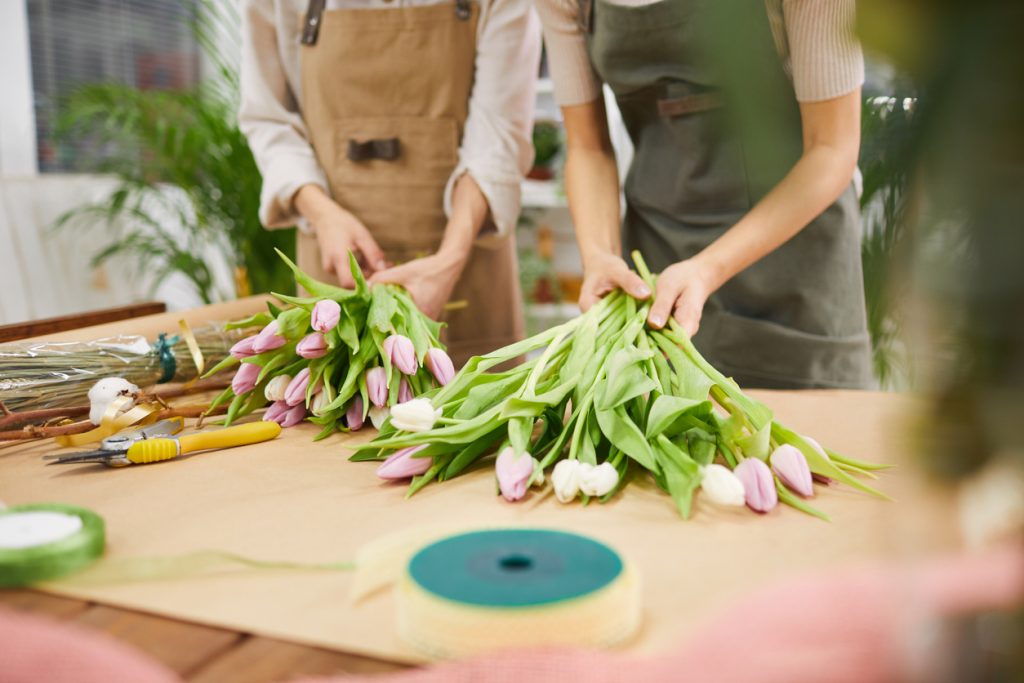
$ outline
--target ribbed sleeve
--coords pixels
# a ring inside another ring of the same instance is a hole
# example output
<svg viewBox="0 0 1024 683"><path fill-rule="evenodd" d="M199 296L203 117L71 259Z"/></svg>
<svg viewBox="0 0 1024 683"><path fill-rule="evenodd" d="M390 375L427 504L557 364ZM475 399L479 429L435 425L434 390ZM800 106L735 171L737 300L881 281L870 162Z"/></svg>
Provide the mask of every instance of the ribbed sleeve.
<svg viewBox="0 0 1024 683"><path fill-rule="evenodd" d="M864 65L862 52L853 32L855 13L855 0L769 0L780 5L788 50L789 64L797 99L803 102L827 100L846 94L862 85L864 78Z"/></svg>

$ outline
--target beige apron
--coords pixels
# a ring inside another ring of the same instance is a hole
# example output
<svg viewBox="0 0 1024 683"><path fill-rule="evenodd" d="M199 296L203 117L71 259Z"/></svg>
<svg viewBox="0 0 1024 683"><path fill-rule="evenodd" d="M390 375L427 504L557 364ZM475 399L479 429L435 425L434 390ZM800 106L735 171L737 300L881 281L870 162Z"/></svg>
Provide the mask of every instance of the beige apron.
<svg viewBox="0 0 1024 683"><path fill-rule="evenodd" d="M334 199L363 222L393 264L436 252L447 224L442 202L445 186L456 165L474 74L478 5L465 0L428 6L323 11L323 0L312 0L304 25L302 40L302 111L319 162L327 176ZM522 338L523 315L514 238L510 235L487 247L475 246L451 298L469 305L445 313L445 340L456 364ZM315 235L298 234L298 263L309 274L329 281L333 278L323 270Z"/></svg>

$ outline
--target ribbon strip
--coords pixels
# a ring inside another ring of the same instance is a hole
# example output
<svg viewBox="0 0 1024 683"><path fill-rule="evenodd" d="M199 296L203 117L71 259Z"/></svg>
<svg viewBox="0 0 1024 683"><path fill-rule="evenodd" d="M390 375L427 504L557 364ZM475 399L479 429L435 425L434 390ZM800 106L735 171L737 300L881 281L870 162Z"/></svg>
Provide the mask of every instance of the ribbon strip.
<svg viewBox="0 0 1024 683"><path fill-rule="evenodd" d="M58 445L68 447L75 447L98 442L123 430L130 426L148 424L154 421L157 413L163 407L156 403L150 403L138 405L122 413L123 409L132 402L132 398L128 396L122 396L111 402L104 414L99 426L85 433L59 436L54 438Z"/></svg>

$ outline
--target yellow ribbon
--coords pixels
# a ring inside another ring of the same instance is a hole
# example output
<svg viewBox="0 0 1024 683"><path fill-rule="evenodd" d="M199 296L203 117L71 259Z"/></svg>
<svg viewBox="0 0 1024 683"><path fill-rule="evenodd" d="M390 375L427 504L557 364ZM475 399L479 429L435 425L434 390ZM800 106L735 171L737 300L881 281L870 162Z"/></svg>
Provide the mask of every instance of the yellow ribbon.
<svg viewBox="0 0 1024 683"><path fill-rule="evenodd" d="M134 400L128 396L121 396L111 402L97 427L85 433L59 436L55 437L55 441L61 446L72 447L101 441L106 438L132 425L144 425L153 422L156 417L156 413L163 408L157 403L150 403L138 405L122 413L123 409Z"/></svg>
<svg viewBox="0 0 1024 683"><path fill-rule="evenodd" d="M189 325L185 319L180 319L179 324L181 335L189 350L196 368L196 375L184 385L188 387L195 383L203 375L205 368L205 359L194 334Z"/></svg>

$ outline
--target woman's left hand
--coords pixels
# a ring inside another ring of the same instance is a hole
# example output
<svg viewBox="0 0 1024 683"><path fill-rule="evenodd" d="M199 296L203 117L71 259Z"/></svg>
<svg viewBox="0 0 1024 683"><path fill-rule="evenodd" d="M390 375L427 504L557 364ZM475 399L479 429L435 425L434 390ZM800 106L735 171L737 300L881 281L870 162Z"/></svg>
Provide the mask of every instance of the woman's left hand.
<svg viewBox="0 0 1024 683"><path fill-rule="evenodd" d="M660 330L666 325L670 316L674 317L688 336L692 337L698 330L704 305L708 298L718 287L714 285L711 270L695 257L674 264L663 271L657 279L655 297L648 318L649 325Z"/></svg>
<svg viewBox="0 0 1024 683"><path fill-rule="evenodd" d="M369 280L371 284L388 283L401 285L407 290L420 310L428 316L436 320L440 319L442 313L462 272L465 260L439 252L430 256L420 258L375 273Z"/></svg>

